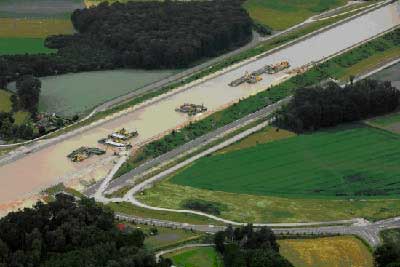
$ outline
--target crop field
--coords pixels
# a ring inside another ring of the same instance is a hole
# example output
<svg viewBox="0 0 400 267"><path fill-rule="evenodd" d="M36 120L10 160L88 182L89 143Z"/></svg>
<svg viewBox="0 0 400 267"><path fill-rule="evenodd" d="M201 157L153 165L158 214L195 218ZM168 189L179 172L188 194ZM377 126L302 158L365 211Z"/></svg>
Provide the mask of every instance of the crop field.
<svg viewBox="0 0 400 267"><path fill-rule="evenodd" d="M0 89L0 112L9 112L11 110L12 104L10 99L11 93Z"/></svg>
<svg viewBox="0 0 400 267"><path fill-rule="evenodd" d="M15 18L0 18L0 37L29 38L42 38L46 37L50 35L61 34L69 34L73 32L73 27L71 21L67 19L37 19Z"/></svg>
<svg viewBox="0 0 400 267"><path fill-rule="evenodd" d="M350 236L339 236L337 237L328 237L312 239L277 240L280 246L280 253L285 257L296 267L373 267L373 260L372 255L369 250L361 241L354 237Z"/></svg>
<svg viewBox="0 0 400 267"><path fill-rule="evenodd" d="M83 0L0 0L0 17L17 18L68 18L75 9L84 7Z"/></svg>
<svg viewBox="0 0 400 267"><path fill-rule="evenodd" d="M180 267L222 267L223 265L222 260L213 247L203 247L199 248L195 248L187 249L173 253L165 255L166 258L170 258L173 262L175 266Z"/></svg>
<svg viewBox="0 0 400 267"><path fill-rule="evenodd" d="M211 190L245 194L278 196L283 197L316 198L349 198L390 197L397 198L400 191L399 185L400 173L400 135L359 124L354 124L303 135L232 152L203 158L191 166L179 172L172 178L171 182L181 185Z"/></svg>
<svg viewBox="0 0 400 267"><path fill-rule="evenodd" d="M308 18L316 14L321 13L330 9L344 5L348 2L344 0L288 0L284 1L268 0L247 0L244 4L244 6L252 18L261 24L266 25L277 31L286 29L294 25L302 22Z"/></svg>
<svg viewBox="0 0 400 267"><path fill-rule="evenodd" d="M55 50L44 47L44 38L0 38L0 55L20 54L24 54L51 53Z"/></svg>

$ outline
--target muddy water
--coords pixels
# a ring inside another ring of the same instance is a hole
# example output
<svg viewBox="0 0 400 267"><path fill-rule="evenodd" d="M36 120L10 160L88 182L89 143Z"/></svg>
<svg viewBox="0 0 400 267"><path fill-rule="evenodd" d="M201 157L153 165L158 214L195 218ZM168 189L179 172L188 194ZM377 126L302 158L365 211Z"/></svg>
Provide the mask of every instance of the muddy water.
<svg viewBox="0 0 400 267"><path fill-rule="evenodd" d="M333 54L386 30L400 23L399 4L395 3L356 19L264 58L212 79L169 97L163 101L159 101L123 116L119 118L96 127L77 136L72 137L61 143L55 144L47 148L26 156L12 163L0 167L0 202L15 200L31 192L36 192L42 188L63 180L69 174L83 169L93 162L98 161L102 157L95 157L83 163L75 164L68 161L66 155L72 150L82 145L97 146L97 140L116 130L121 127L125 127L131 130L138 129L140 136L133 142L138 143L158 135L169 129L176 127L188 121L187 117L174 111L176 107L185 102L204 104L212 111L240 98L248 96L264 89L283 76L283 74L269 75L264 75L261 82L255 85L245 85L233 88L226 85L232 80L242 75L246 71L252 71L262 66L284 60L289 60L293 67L297 67Z"/></svg>

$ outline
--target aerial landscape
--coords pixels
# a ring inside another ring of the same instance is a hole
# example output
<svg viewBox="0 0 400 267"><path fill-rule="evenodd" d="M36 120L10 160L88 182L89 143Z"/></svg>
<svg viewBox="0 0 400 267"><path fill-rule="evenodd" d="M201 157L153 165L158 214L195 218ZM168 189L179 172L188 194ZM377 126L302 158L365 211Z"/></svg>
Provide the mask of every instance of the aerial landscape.
<svg viewBox="0 0 400 267"><path fill-rule="evenodd" d="M0 267L359 267L398 267L400 262L400 0L189 0L0 0Z"/></svg>

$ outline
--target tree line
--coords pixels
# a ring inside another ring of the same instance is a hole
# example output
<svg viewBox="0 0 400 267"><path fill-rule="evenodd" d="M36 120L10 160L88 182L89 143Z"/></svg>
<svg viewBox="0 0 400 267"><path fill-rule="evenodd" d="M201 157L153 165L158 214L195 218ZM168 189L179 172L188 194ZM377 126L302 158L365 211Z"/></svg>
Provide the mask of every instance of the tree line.
<svg viewBox="0 0 400 267"><path fill-rule="evenodd" d="M289 103L276 113L276 124L281 127L287 128L297 132L314 131L324 127L332 127L342 123L356 121L370 117L385 114L393 111L399 107L400 103L400 92L388 82L383 82L368 79L347 85L343 88L335 83L331 82L324 86L317 86L309 88L301 88L296 90L292 99Z"/></svg>
<svg viewBox="0 0 400 267"><path fill-rule="evenodd" d="M31 209L26 208L16 212L11 212L0 220L0 267L34 267L38 266L45 267L103 267L130 267L134 266L149 267L162 267L156 263L154 255L142 247L145 237L142 231L135 229L128 231L120 231L115 225L113 212L100 206L92 199L82 199L78 201L71 196L59 193L54 201L47 204L39 202Z"/></svg>
<svg viewBox="0 0 400 267"><path fill-rule="evenodd" d="M229 1L179 1L129 2L124 4L117 2L110 5L106 2L95 7L73 11L71 18L72 22L77 32L72 35L60 35L48 37L45 42L47 47L59 49L57 53L52 54L28 55L8 55L0 57L0 87L4 87L7 82L15 80L22 75L31 74L37 77L73 72L89 71L105 69L126 68L142 68L153 69L186 67L198 60L207 57L212 57L250 41L252 34L252 22L248 14L241 6L241 2L237 0Z"/></svg>
<svg viewBox="0 0 400 267"><path fill-rule="evenodd" d="M271 267L294 267L291 263L279 254L279 247L274 234L271 229L267 227L263 227L256 231L251 224L246 226L234 229L230 226L224 231L217 232L214 237L215 248L223 257L224 267L262 267L266 266Z"/></svg>

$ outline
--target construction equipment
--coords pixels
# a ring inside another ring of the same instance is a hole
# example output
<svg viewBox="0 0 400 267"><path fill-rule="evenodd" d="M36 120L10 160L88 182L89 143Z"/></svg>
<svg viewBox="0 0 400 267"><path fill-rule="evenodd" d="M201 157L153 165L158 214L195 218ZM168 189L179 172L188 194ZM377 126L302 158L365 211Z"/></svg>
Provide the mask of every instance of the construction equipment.
<svg viewBox="0 0 400 267"><path fill-rule="evenodd" d="M186 103L175 109L176 112L186 113L190 116L193 116L207 111L207 109L203 104L201 105Z"/></svg>
<svg viewBox="0 0 400 267"><path fill-rule="evenodd" d="M70 153L70 154L66 156L72 160L70 161L76 162L80 162L92 156L93 155L102 155L106 153L105 151L98 148L94 148L86 147L83 146L79 148Z"/></svg>
<svg viewBox="0 0 400 267"><path fill-rule="evenodd" d="M267 73L270 74L274 74L279 72L285 69L290 67L290 65L288 61L282 61L282 62L272 65L266 65L263 67L257 70L250 73L250 74L246 71L244 76L241 77L229 83L229 86L233 87L237 87L241 84L246 82L250 84L254 84L262 80L262 78L260 75Z"/></svg>
<svg viewBox="0 0 400 267"><path fill-rule="evenodd" d="M275 64L271 66L270 67L268 71L268 74L274 74L279 72L290 67L290 65L288 61L282 61L282 62Z"/></svg>
<svg viewBox="0 0 400 267"><path fill-rule="evenodd" d="M132 132L129 132L124 128L121 129L111 134L106 138L100 139L98 142L101 144L107 145L119 148L131 148L132 146L128 141L127 143L128 140L137 136L138 136L138 132L136 130Z"/></svg>

